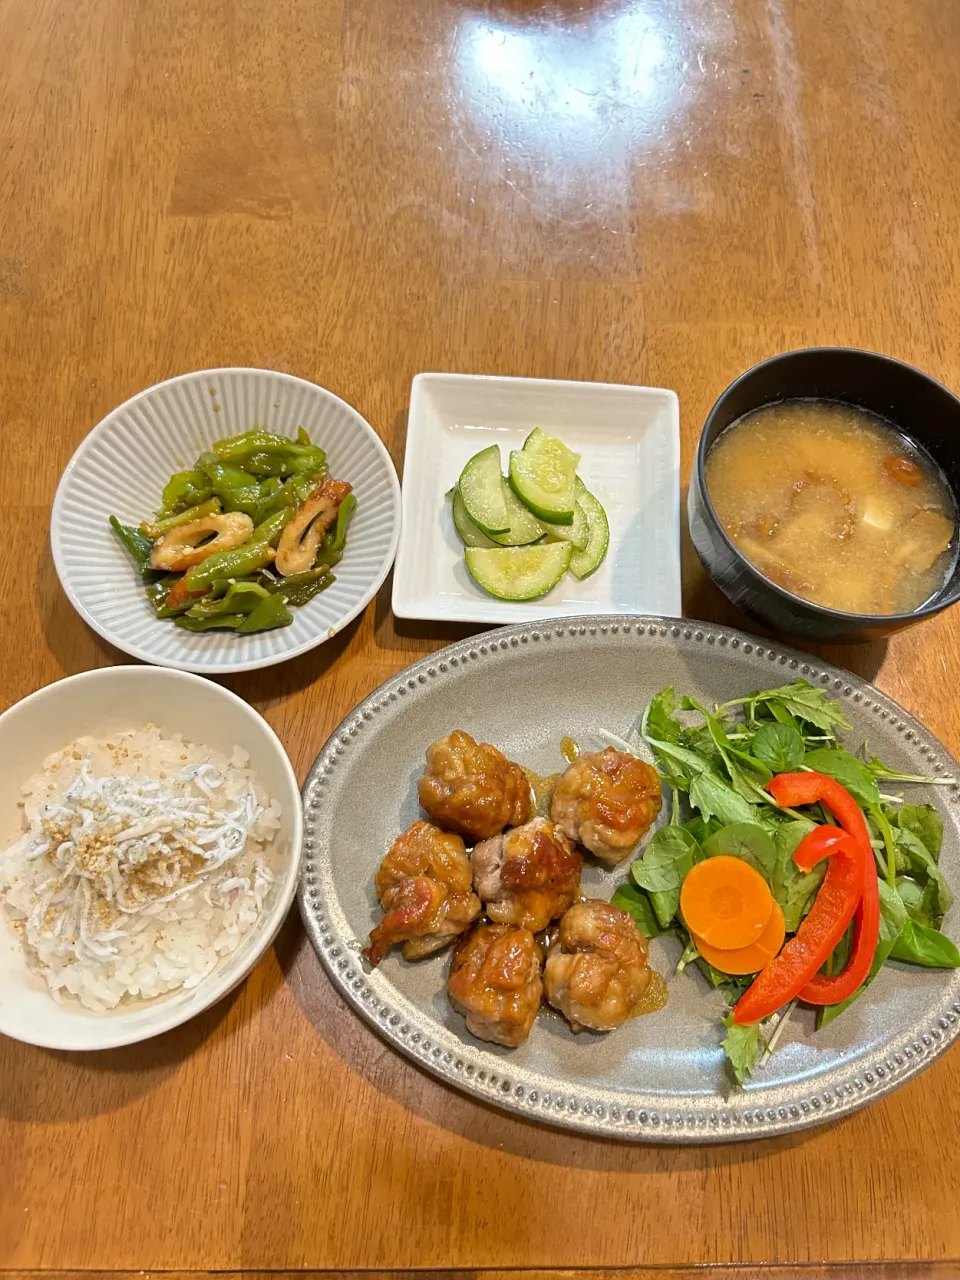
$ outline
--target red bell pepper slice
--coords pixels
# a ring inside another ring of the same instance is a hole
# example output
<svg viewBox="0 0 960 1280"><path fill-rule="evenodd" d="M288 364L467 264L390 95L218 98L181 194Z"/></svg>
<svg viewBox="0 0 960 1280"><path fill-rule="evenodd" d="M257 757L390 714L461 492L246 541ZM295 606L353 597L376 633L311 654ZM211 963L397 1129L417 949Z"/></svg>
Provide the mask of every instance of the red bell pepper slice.
<svg viewBox="0 0 960 1280"><path fill-rule="evenodd" d="M823 858L830 857L825 877L810 912L801 923L796 934L761 972L733 1009L733 1021L739 1025L760 1022L799 994L815 976L843 935L863 895L865 863L861 847L845 832L829 826L819 826L803 838L794 855L794 862L806 871Z"/></svg>
<svg viewBox="0 0 960 1280"><path fill-rule="evenodd" d="M816 976L800 993L800 998L812 1004L827 1005L838 1003L852 995L869 975L878 943L880 915L879 894L869 831L858 804L846 789L834 779L819 773L780 774L770 782L768 789L778 804L791 807L802 804L825 803L841 825L862 847L865 865L865 877L862 901L857 909L851 958L844 972L834 977Z"/></svg>
<svg viewBox="0 0 960 1280"><path fill-rule="evenodd" d="M833 778L817 772L799 772L778 774L768 785L768 791L782 808L821 802L827 805L843 829L864 845L873 858L869 831L859 806L851 794Z"/></svg>

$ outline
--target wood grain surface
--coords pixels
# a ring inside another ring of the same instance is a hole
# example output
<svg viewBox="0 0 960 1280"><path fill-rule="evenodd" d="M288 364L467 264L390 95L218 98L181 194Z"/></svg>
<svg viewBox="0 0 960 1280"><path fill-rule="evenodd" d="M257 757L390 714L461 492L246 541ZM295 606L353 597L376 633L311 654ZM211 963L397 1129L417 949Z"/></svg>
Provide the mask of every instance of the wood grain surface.
<svg viewBox="0 0 960 1280"><path fill-rule="evenodd" d="M108 409L153 381L196 367L251 364L289 371L326 385L362 411L402 464L409 385L416 371L443 370L606 380L674 387L681 399L685 475L702 420L721 389L753 361L787 348L821 342L864 345L908 360L960 388L958 241L960 170L960 5L937 0L264 0L0 0L0 437L2 706L63 675L123 660L82 625L61 593L48 550L48 512L58 477L75 446ZM124 1051L69 1056L0 1040L0 1268L66 1272L454 1268L603 1268L739 1264L727 1276L816 1274L944 1276L955 1270L906 1264L960 1257L960 1055L949 1055L895 1095L842 1122L789 1139L708 1149L630 1148L557 1133L491 1112L432 1081L380 1043L334 996L294 916L268 957L235 995L179 1031ZM382 679L463 632L391 619L388 584L362 618L312 655L227 683L265 713L303 775L333 725ZM889 642L827 654L877 682L960 752L960 612L955 610ZM702 577L688 544L684 554L686 613L743 624ZM889 1269L834 1271L827 1263L885 1258Z"/></svg>
<svg viewBox="0 0 960 1280"><path fill-rule="evenodd" d="M955 1280L956 1268L951 1262L930 1263L893 1260L887 1262L864 1264L853 1263L767 1264L734 1265L712 1270L723 1280ZM61 1271L45 1270L43 1280L412 1280L409 1271L185 1271ZM416 1280L703 1280L706 1271L702 1266L674 1267L668 1265L636 1268L581 1270L548 1270L533 1268L512 1271L472 1269L448 1270L420 1270ZM4 1280L36 1280L37 1271L4 1271Z"/></svg>

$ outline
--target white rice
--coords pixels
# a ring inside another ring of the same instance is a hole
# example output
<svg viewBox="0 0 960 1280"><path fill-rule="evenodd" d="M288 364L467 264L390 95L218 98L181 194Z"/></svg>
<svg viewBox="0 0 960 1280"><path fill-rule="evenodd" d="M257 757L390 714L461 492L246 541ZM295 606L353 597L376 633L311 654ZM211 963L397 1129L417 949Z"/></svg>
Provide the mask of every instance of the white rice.
<svg viewBox="0 0 960 1280"><path fill-rule="evenodd" d="M45 979L54 998L75 997L89 1010L105 1012L129 997L149 998L196 985L255 928L272 898L279 857L275 844L281 809L265 793L238 747L230 757L147 726L100 741L84 737L44 760L42 771L22 787L25 832L19 840L0 855L0 899L23 942L31 967Z"/></svg>

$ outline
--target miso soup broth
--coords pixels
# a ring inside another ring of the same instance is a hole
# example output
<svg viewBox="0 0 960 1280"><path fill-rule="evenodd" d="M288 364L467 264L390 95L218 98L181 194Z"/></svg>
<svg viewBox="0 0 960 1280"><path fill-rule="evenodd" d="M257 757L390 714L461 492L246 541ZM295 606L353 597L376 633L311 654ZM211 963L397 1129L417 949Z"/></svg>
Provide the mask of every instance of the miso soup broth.
<svg viewBox="0 0 960 1280"><path fill-rule="evenodd" d="M957 519L953 496L933 463L890 424L865 410L825 400L795 399L767 405L744 416L722 433L706 457L707 489L722 526L744 556L769 579L802 598L834 609L861 614L890 614L915 610L942 586L952 566Z"/></svg>

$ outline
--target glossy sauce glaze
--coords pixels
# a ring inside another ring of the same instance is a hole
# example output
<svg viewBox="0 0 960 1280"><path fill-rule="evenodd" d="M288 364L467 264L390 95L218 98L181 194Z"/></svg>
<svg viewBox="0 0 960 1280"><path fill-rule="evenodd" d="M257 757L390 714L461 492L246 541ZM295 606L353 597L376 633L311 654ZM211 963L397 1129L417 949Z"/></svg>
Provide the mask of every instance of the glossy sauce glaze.
<svg viewBox="0 0 960 1280"><path fill-rule="evenodd" d="M665 1007L668 1001L668 986L663 976L656 971L651 969L648 984L642 996L631 1012L630 1017L633 1018L657 1012Z"/></svg>
<svg viewBox="0 0 960 1280"><path fill-rule="evenodd" d="M553 793L564 770L546 775L541 775L525 766L521 766L530 784L534 799L535 809L535 816L549 817ZM564 735L560 740L560 754L568 764L573 763L580 755L580 747L572 737Z"/></svg>
<svg viewBox="0 0 960 1280"><path fill-rule="evenodd" d="M521 766L526 777L530 784L534 799L535 811L534 816L549 817L553 792L560 777L562 776L560 772L547 775L541 775L525 766Z"/></svg>
<svg viewBox="0 0 960 1280"><path fill-rule="evenodd" d="M743 417L722 433L706 459L707 490L723 527L743 555L773 582L814 603L851 613L881 615L915 610L940 588L952 566L957 521L954 499L935 466L889 423L860 408L827 401L798 399L765 406Z"/></svg>

